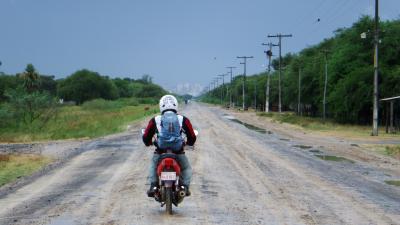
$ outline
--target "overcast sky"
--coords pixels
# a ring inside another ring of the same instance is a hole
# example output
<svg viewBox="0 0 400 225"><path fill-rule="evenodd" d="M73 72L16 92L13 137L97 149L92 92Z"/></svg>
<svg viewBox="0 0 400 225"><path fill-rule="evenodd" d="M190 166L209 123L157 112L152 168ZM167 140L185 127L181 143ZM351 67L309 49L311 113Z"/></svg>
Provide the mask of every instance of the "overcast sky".
<svg viewBox="0 0 400 225"><path fill-rule="evenodd" d="M315 44L332 35L332 31L340 27L349 27L363 14L373 15L374 0L209 0L0 0L0 60L2 64L0 71L12 74L23 71L27 63L32 63L41 74L55 75L59 78L67 76L79 69L86 68L113 77L127 77L138 78L145 74L150 74L156 82L170 89L180 83L195 83L206 85L218 74L227 72L226 66L237 66L235 74L242 73L243 68L236 56L254 56L255 58L248 61L248 74L264 71L265 57L261 43L270 41L277 42L277 39L267 39L268 34L284 33L293 34L293 38L284 38L282 53L297 52L306 47ZM399 18L400 0L382 0L380 12L382 19L392 19Z"/></svg>

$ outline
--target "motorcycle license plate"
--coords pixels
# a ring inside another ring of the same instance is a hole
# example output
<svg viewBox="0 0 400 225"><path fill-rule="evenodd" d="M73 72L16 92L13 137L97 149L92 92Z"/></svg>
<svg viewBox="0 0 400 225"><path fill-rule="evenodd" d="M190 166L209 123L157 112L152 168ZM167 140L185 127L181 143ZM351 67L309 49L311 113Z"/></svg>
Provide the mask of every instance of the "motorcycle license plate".
<svg viewBox="0 0 400 225"><path fill-rule="evenodd" d="M176 180L176 172L161 172L161 180L165 181L166 180Z"/></svg>

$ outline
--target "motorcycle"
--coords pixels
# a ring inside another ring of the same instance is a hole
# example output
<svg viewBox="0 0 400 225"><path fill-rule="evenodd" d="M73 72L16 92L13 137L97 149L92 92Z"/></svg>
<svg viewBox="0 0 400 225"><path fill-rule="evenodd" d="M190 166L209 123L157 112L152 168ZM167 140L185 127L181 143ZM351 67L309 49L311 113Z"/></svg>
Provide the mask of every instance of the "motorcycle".
<svg viewBox="0 0 400 225"><path fill-rule="evenodd" d="M172 205L177 206L182 202L186 195L186 191L184 186L182 185L181 170L180 166L177 159L176 154L171 151L173 150L167 149L165 153L161 154L156 168L157 174L159 178L159 186L155 192L154 196L155 200L161 203L161 207L165 207L168 214L172 215ZM196 136L198 135L198 131L194 130ZM156 137L153 143L157 143ZM144 133L144 129L142 129L142 136Z"/></svg>

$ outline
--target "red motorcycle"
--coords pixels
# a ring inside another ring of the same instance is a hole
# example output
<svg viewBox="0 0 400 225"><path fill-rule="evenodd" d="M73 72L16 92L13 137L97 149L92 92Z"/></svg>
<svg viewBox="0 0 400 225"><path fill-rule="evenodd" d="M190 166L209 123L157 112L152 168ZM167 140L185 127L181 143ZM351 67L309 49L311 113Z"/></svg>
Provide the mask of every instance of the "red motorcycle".
<svg viewBox="0 0 400 225"><path fill-rule="evenodd" d="M155 200L161 203L162 208L165 204L167 214L172 214L172 205L178 206L183 200L186 195L186 191L184 186L182 184L181 169L176 156L171 150L167 150L166 153L161 154L159 160L157 164L157 174L159 178L159 188L155 192L154 196ZM196 137L199 131L195 130ZM142 130L142 134L145 132Z"/></svg>

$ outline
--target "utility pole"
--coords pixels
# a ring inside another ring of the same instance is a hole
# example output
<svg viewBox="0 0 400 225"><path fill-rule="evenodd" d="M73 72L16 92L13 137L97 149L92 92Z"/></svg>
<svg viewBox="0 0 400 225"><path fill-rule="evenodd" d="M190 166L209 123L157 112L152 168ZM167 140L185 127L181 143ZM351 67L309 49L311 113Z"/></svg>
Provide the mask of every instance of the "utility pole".
<svg viewBox="0 0 400 225"><path fill-rule="evenodd" d="M375 25L374 46L374 86L373 107L373 127L372 136L378 136L378 100L379 96L378 91L378 82L379 70L378 59L379 39L379 0L375 0Z"/></svg>
<svg viewBox="0 0 400 225"><path fill-rule="evenodd" d="M273 37L277 37L279 40L278 44L279 46L279 110L280 114L282 112L281 95L281 62L282 58L281 55L282 37L292 37L292 34L286 34L288 35L282 34L278 34L276 35L268 35L269 38Z"/></svg>
<svg viewBox="0 0 400 225"><path fill-rule="evenodd" d="M222 82L221 95L221 103L222 105L224 101L223 100L225 96L224 94L225 82L225 76L229 74L221 74L217 76L221 78L222 78Z"/></svg>
<svg viewBox="0 0 400 225"><path fill-rule="evenodd" d="M230 98L230 108L234 107L233 106L232 98L233 82L233 74L232 69L236 68L237 67L230 66L225 68L231 69L230 70L230 86L229 90Z"/></svg>
<svg viewBox="0 0 400 225"><path fill-rule="evenodd" d="M325 77L324 86L323 103L323 118L325 121L326 117L326 97L327 87L328 71L328 62L327 57L328 59L328 53L330 53L330 51L326 50L322 50L322 53L324 53L325 63Z"/></svg>
<svg viewBox="0 0 400 225"><path fill-rule="evenodd" d="M222 85L220 93L220 96L221 106L223 102L222 97L223 99L223 87ZM221 77L219 77L219 75L216 77L217 83L220 78L221 80Z"/></svg>
<svg viewBox="0 0 400 225"><path fill-rule="evenodd" d="M301 62L299 62L298 75L299 75L298 78L298 115L302 115L301 106L301 64L300 66Z"/></svg>
<svg viewBox="0 0 400 225"><path fill-rule="evenodd" d="M218 79L214 78L214 93L215 91L218 87ZM215 94L216 96L217 98L217 94Z"/></svg>
<svg viewBox="0 0 400 225"><path fill-rule="evenodd" d="M254 102L255 106L255 111L257 111L257 81L255 80L254 86L255 90L254 95L254 100L255 104Z"/></svg>
<svg viewBox="0 0 400 225"><path fill-rule="evenodd" d="M266 95L265 112L269 112L269 99L270 85L270 81L271 63L271 59L273 55L272 52L272 47L276 46L280 46L276 44L272 44L270 41L268 44L262 43L262 45L266 45L269 46L269 50L265 51L268 61L268 67L267 72L268 70L267 77Z"/></svg>
<svg viewBox="0 0 400 225"><path fill-rule="evenodd" d="M225 98L224 90L223 90L225 87L224 81L224 77L228 75L229 74L221 74L217 76L222 77L223 84L222 85L222 99L226 99Z"/></svg>
<svg viewBox="0 0 400 225"><path fill-rule="evenodd" d="M244 62L239 64L243 64L244 66L243 82L242 85L242 91L243 97L242 95L243 101L243 112L245 109L245 87L246 71L247 59L249 58L253 58L253 56L245 56L239 57L239 56L236 58L243 59L244 59Z"/></svg>

